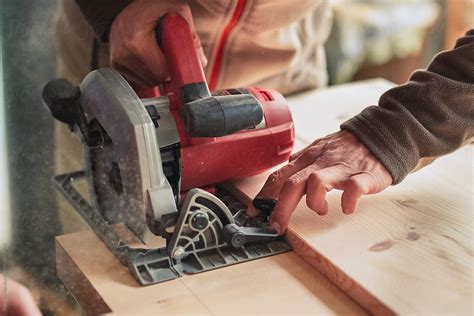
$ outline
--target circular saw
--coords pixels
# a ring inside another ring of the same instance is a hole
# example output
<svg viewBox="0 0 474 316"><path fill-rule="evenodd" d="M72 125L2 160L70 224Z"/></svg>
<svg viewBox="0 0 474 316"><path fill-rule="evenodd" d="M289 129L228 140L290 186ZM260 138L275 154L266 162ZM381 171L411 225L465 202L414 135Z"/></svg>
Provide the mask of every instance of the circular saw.
<svg viewBox="0 0 474 316"><path fill-rule="evenodd" d="M126 265L141 284L151 284L173 279L185 273L197 273L288 251L291 247L287 240L267 225L275 201L260 199L254 203L263 213L256 218L247 218L245 207L217 184L257 174L288 160L293 147L294 135L292 118L284 98L276 91L253 87L223 90L210 92L194 45L190 28L186 20L178 13L169 13L162 17L157 27L157 41L166 59L171 79L159 87L135 90L122 75L110 68L97 69L88 74L78 88L63 79L52 80L43 90L43 100L54 117L65 124L78 136L84 146L85 157L83 170L55 177L58 188L122 263ZM112 229L115 224L124 224L143 243L144 247L132 247ZM86 199L74 185L80 181L86 181L91 199ZM158 237L164 239L165 247L152 246Z"/></svg>

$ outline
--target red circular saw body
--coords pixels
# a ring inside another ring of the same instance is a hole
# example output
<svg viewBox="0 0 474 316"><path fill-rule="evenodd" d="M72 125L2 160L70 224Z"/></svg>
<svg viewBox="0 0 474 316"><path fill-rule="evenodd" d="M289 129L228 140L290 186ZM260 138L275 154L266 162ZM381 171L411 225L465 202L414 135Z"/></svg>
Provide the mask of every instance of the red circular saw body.
<svg viewBox="0 0 474 316"><path fill-rule="evenodd" d="M193 138L189 136L185 129L180 113L184 103L183 98L184 87L188 88L205 84L208 93L207 86L203 70L194 46L194 40L187 21L181 15L172 13L165 16L161 21L157 31L159 45L165 56L171 80L162 87L170 101L170 109L173 115L179 135L181 148L182 176L181 191L186 191L192 188L206 186L234 179L242 178L257 174L284 162L288 160L293 148L294 140L294 128L291 114L285 99L281 94L273 90L252 87L241 89L232 89L217 91L211 95L251 94L258 100L263 109L264 120L259 126L221 137L203 138ZM152 97L161 96L158 87L140 91L140 97Z"/></svg>

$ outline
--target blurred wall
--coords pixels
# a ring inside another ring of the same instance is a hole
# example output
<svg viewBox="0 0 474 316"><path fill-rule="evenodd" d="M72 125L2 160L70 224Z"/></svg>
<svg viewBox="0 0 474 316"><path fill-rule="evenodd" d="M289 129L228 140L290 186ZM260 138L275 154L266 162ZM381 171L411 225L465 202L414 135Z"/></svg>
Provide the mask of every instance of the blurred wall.
<svg viewBox="0 0 474 316"><path fill-rule="evenodd" d="M43 107L41 101L41 91L45 83L55 77L55 53L54 40L51 25L55 2L50 0L2 0L3 8L2 22L3 26L3 77L7 144L8 150L8 164L11 207L11 219L12 235L10 256L15 262L20 264L31 274L45 281L55 279L54 262L54 238L60 231L54 198L54 188L51 181L53 173L53 121Z"/></svg>

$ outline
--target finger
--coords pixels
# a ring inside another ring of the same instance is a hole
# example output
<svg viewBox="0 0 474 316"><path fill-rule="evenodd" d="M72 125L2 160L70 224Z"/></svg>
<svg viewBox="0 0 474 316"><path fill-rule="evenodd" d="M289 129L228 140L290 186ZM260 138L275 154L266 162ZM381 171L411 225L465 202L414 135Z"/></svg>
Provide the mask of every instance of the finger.
<svg viewBox="0 0 474 316"><path fill-rule="evenodd" d="M127 80L132 82L140 86L153 86L153 83L148 80L149 79L143 77L134 71L131 71L128 67L121 64L120 63L112 62L111 64L112 68L116 69L120 73L127 78Z"/></svg>
<svg viewBox="0 0 474 316"><path fill-rule="evenodd" d="M325 181L322 175L317 173L312 173L309 177L307 187L306 203L309 208L315 211L320 215L326 215L328 211L328 207L326 199L326 194L327 190Z"/></svg>
<svg viewBox="0 0 474 316"><path fill-rule="evenodd" d="M150 69L148 63L143 62L140 58L134 66L133 72L146 80L146 85L150 87L158 86L164 82L168 79L168 75L166 72L166 66L164 72L160 73L157 74L156 69Z"/></svg>
<svg viewBox="0 0 474 316"><path fill-rule="evenodd" d="M310 174L308 181L306 195L306 203L309 208L315 211L320 215L326 215L328 211L328 204L326 200L326 193L330 191L334 188L340 188L344 182L348 179L348 173L345 169L338 165L316 171Z"/></svg>
<svg viewBox="0 0 474 316"><path fill-rule="evenodd" d="M309 145L303 149L291 155L289 160L290 162L297 159L301 156L309 149L315 147L319 147L323 148L327 145L327 141L334 137L334 136L338 134L338 132L336 132L328 135L322 138L317 139L314 141Z"/></svg>
<svg viewBox="0 0 474 316"><path fill-rule="evenodd" d="M255 217L259 215L260 211L253 206L253 201L252 201L248 204L247 209L247 216L252 217L250 218Z"/></svg>
<svg viewBox="0 0 474 316"><path fill-rule="evenodd" d="M280 191L284 184L286 180L296 173L309 165L311 163L304 163L301 161L295 161L286 165L280 169L274 172L269 176L261 190L256 196L262 197L271 198L277 199Z"/></svg>
<svg viewBox="0 0 474 316"><path fill-rule="evenodd" d="M36 304L33 298L27 288L20 284L12 280L7 279L8 284L7 285L8 296L7 300L7 307L10 315L32 315L30 316L38 315L42 315Z"/></svg>
<svg viewBox="0 0 474 316"><path fill-rule="evenodd" d="M166 63L163 55L156 42L154 32L154 28L150 27L148 33L138 33L134 38L130 39L118 47L112 46L110 54L110 63L113 68L126 75L127 79L131 80L141 85L151 86L155 86L163 82L167 79L167 72Z"/></svg>
<svg viewBox="0 0 474 316"><path fill-rule="evenodd" d="M351 214L357 209L361 196L365 194L371 193L371 190L373 178L372 176L366 173L362 173L350 177L344 184L344 191L341 198L341 205L342 209L345 214Z"/></svg>
<svg viewBox="0 0 474 316"><path fill-rule="evenodd" d="M284 184L291 176L312 164L317 156L320 154L320 150L318 148L314 148L309 150L303 155L298 159L294 161L289 163L285 166L274 172L270 175L264 185L260 191L257 195L259 197L263 197L277 199L279 195L280 191ZM255 217L259 214L259 210L257 210L251 203L247 210L247 215L251 217Z"/></svg>
<svg viewBox="0 0 474 316"><path fill-rule="evenodd" d="M270 225L276 229L281 234L287 229L290 218L297 206L299 202L306 192L307 188L307 182L310 175L318 168L317 165L313 165L298 172L289 178L284 184L281 190L278 201L272 213Z"/></svg>
<svg viewBox="0 0 474 316"><path fill-rule="evenodd" d="M291 155L289 159L289 162L291 162L297 159L305 152L308 147L306 147L297 152L292 154Z"/></svg>
<svg viewBox="0 0 474 316"><path fill-rule="evenodd" d="M261 191L258 196L276 198L278 197L278 194L281 189L286 181L293 175L307 167L315 163L315 162L322 152L322 147L311 147L306 150L299 158L289 163L285 166L270 175ZM314 166L315 170L326 167L324 166L326 165L318 164Z"/></svg>
<svg viewBox="0 0 474 316"><path fill-rule="evenodd" d="M305 152L311 148L313 148L315 145L319 140L317 140L315 141L306 147L297 152L292 154L290 157L289 161L291 162L301 157Z"/></svg>
<svg viewBox="0 0 474 316"><path fill-rule="evenodd" d="M143 45L136 46L133 54L138 57L139 63L134 63L134 67L132 70L139 74L140 76L148 79L152 84L153 87L162 83L166 80L168 76L168 72L165 58L155 39L155 33L154 29L150 34L147 34L147 40L143 41Z"/></svg>

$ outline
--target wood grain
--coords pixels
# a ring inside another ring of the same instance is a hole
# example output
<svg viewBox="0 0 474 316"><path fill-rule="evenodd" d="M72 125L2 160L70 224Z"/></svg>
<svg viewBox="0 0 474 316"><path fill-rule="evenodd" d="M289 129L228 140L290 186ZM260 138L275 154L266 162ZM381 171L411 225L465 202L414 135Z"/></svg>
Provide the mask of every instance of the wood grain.
<svg viewBox="0 0 474 316"><path fill-rule="evenodd" d="M156 285L142 287L132 278L127 269L118 262L99 239L90 230L56 237L56 250L58 275L76 299L88 314L93 315L105 313L130 315L131 314L197 314L212 315L273 314L288 315L300 314L325 315L366 315L365 311L316 270L293 252L283 254L208 272L184 277Z"/></svg>
<svg viewBox="0 0 474 316"><path fill-rule="evenodd" d="M340 203L341 192L337 191L328 192L329 214L321 217L307 207L304 202L300 203L292 218L288 233L296 252L372 313L383 314L408 314L473 315L473 238L472 169L473 153L471 145L439 160L409 177L401 184L390 188L380 194L364 197L356 213L348 216L342 214ZM378 97L392 85L384 80L374 80L300 95L289 99L296 126L296 134L299 141L307 144L316 138L338 130L339 124L368 105L376 104ZM235 182L227 186L240 198L249 200L258 192L266 178L265 174Z"/></svg>

